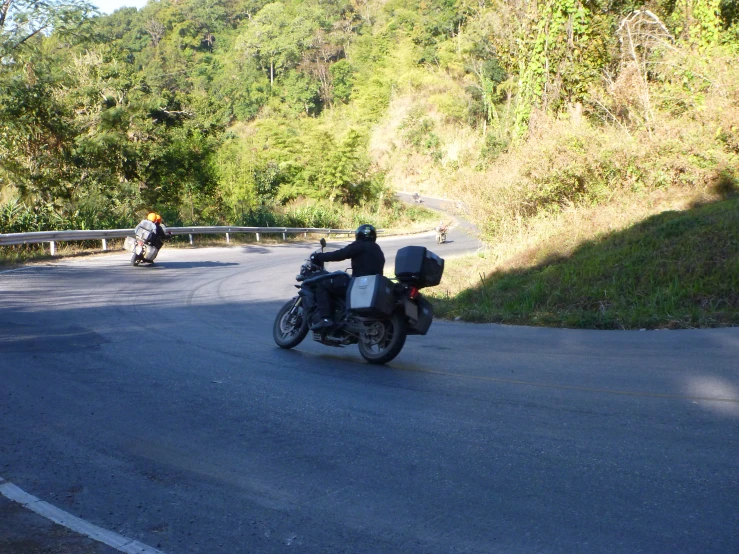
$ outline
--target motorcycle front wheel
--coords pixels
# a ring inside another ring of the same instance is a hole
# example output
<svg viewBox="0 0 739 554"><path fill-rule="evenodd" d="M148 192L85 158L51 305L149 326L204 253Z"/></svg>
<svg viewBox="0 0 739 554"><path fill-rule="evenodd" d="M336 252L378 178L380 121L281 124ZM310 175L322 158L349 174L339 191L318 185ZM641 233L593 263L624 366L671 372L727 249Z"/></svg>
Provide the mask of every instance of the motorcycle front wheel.
<svg viewBox="0 0 739 554"><path fill-rule="evenodd" d="M392 360L399 354L404 345L407 335L407 331L404 319L400 315L396 313L386 320L373 322L370 326L368 330L362 334L358 343L359 350L362 357L370 363L377 364L383 364Z"/></svg>
<svg viewBox="0 0 739 554"><path fill-rule="evenodd" d="M273 337L277 345L282 348L289 349L298 345L305 337L308 331L308 323L301 299L297 298L286 302L278 312L273 325Z"/></svg>

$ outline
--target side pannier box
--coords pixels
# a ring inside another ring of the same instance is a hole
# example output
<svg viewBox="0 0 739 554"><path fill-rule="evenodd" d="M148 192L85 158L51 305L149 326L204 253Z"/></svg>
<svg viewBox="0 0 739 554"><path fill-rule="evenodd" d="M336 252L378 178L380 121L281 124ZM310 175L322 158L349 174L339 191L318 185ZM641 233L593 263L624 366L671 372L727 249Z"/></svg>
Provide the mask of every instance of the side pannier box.
<svg viewBox="0 0 739 554"><path fill-rule="evenodd" d="M439 284L443 273L444 265L444 260L432 252L421 246L407 246L398 250L395 260L395 274L399 281L411 283L420 288L425 287L435 286Z"/></svg>
<svg viewBox="0 0 739 554"><path fill-rule="evenodd" d="M382 275L372 275L352 278L347 291L347 306L349 310L360 315L375 316L383 316L391 314L395 307L395 299L393 293L393 284L388 278Z"/></svg>
<svg viewBox="0 0 739 554"><path fill-rule="evenodd" d="M147 245L146 248L145 255L145 259L149 261L154 261L158 255L159 249L151 245Z"/></svg>
<svg viewBox="0 0 739 554"><path fill-rule="evenodd" d="M409 318L408 334L413 335L426 335L430 327L433 320L433 305L425 298L420 296L416 302L409 299L406 300L406 314Z"/></svg>
<svg viewBox="0 0 739 554"><path fill-rule="evenodd" d="M129 236L125 238L123 246L124 249L130 252L133 252L136 242L136 240L132 237Z"/></svg>

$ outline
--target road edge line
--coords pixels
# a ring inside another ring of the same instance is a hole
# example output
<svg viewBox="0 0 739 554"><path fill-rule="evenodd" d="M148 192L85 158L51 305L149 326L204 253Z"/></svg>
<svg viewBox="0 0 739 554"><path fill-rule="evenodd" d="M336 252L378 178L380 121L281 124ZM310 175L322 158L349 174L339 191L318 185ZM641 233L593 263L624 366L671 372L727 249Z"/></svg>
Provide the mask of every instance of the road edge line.
<svg viewBox="0 0 739 554"><path fill-rule="evenodd" d="M20 488L0 477L0 494L12 501L16 502L41 516L67 528L118 550L127 554L165 554L164 552L93 524L75 516L24 491Z"/></svg>

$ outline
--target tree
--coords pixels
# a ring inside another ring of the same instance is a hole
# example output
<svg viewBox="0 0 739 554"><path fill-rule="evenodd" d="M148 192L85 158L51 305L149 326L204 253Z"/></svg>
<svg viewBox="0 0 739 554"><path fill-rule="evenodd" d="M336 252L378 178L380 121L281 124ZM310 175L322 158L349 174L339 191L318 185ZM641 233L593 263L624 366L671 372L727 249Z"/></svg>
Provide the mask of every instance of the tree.
<svg viewBox="0 0 739 554"><path fill-rule="evenodd" d="M146 22L144 27L147 32L151 37L152 43L155 47L158 47L159 43L164 36L166 29L164 25L160 22L155 19L151 19Z"/></svg>
<svg viewBox="0 0 739 554"><path fill-rule="evenodd" d="M340 60L330 66L329 70L331 75L332 93L333 99L345 103L349 102L354 84L354 75L356 70L345 60Z"/></svg>
<svg viewBox="0 0 739 554"><path fill-rule="evenodd" d="M270 83L273 86L276 71L283 71L294 66L300 58L300 54L307 46L315 25L303 14L293 14L280 2L265 5L251 20L245 31L239 39L238 45L248 54L255 57L263 69L269 69Z"/></svg>
<svg viewBox="0 0 739 554"><path fill-rule="evenodd" d="M283 96L288 110L297 113L303 113L308 116L315 115L318 109L319 96L321 92L321 84L309 75L295 71L292 71L287 74L282 83Z"/></svg>
<svg viewBox="0 0 739 554"><path fill-rule="evenodd" d="M90 29L81 25L99 13L93 5L83 0L0 0L0 59L11 55L31 39L49 34L53 31L57 37L63 40L86 38Z"/></svg>

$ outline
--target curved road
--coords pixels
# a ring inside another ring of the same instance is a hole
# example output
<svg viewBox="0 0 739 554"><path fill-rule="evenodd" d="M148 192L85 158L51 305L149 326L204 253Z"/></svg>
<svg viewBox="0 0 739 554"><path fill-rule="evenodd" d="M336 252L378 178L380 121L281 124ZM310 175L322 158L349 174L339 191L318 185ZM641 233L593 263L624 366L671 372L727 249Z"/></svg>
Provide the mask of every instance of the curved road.
<svg viewBox="0 0 739 554"><path fill-rule="evenodd" d="M291 352L276 348L271 337L272 316L293 291L294 275L314 244L163 250L155 267L130 268L125 254L69 259L0 274L0 476L38 497L92 523L170 553L279 553L706 552L739 552L739 329L644 332L580 331L435 322L426 337L410 337L397 359L382 368L364 363L355 347L334 350L307 340ZM442 256L474 248L476 241L454 230L447 245L432 246L433 235L380 241L389 258L405 243L427 244Z"/></svg>

